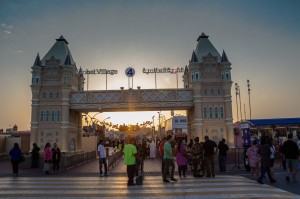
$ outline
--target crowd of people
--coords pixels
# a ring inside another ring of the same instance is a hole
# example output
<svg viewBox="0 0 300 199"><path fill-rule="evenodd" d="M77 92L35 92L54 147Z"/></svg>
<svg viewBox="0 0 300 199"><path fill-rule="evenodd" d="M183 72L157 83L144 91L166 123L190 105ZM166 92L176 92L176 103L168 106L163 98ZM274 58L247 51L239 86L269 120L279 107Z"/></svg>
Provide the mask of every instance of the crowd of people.
<svg viewBox="0 0 300 199"><path fill-rule="evenodd" d="M127 185L131 186L135 185L134 177L144 176L144 162L146 158L155 159L158 150L161 161L161 169L162 181L165 183L178 181L175 177L175 164L177 164L179 178L187 177L188 164L194 177L201 177L205 176L211 178L215 178L215 155L218 155L219 170L224 173L228 172L226 168L227 160L227 152L230 150L224 138L217 144L206 135L204 138L204 142L200 142L199 136L190 140L189 144L186 143L186 138L177 138L173 135L168 135L159 142L155 142L150 140L137 139L130 137L125 141L117 141L116 146L124 153L124 162L127 167L128 180ZM271 183L276 183L276 178L274 168L276 153L280 152L282 159L282 165L283 169L287 170L286 182L296 182L297 167L299 163L299 143L293 142L293 134L288 134L287 140L281 144L279 148L274 146L274 141L269 137L262 136L260 140L253 140L251 147L247 148L246 155L248 157L250 168L250 178L262 184L266 173ZM59 171L59 165L61 157L61 152L56 143L51 147L50 143L46 143L44 150L43 159L44 160L43 171L48 175L52 172ZM106 149L107 143L105 140L100 140L98 147L99 163L99 168L100 176L109 176L107 161L107 153ZM17 142L9 153L11 157L12 168L14 177L18 175L18 167L22 157L21 150ZM34 142L31 154L31 168L39 168L40 148Z"/></svg>
<svg viewBox="0 0 300 199"><path fill-rule="evenodd" d="M59 171L59 165L61 156L61 152L56 143L53 144L53 147L51 147L50 143L46 143L44 150L44 155L43 159L44 161L43 170L48 176L52 170L54 173L55 171ZM23 156L20 148L18 143L14 143L14 145L12 149L11 149L9 153L12 165L13 170L13 174L14 176L18 176L19 172L19 163L23 161L24 161L24 156ZM40 149L35 142L34 144L33 142L33 147L31 153L31 168L38 168L40 167L39 163L40 161Z"/></svg>
<svg viewBox="0 0 300 199"><path fill-rule="evenodd" d="M177 164L179 178L186 177L188 165L191 165L191 169L195 177L204 176L204 172L206 172L206 177L215 177L215 170L214 157L219 151L219 166L221 172L227 172L226 168L227 154L229 148L224 139L221 140L218 145L207 136L205 136L205 141L202 143L199 142L199 137L193 138L187 146L186 139L175 139L175 135L169 135L163 138L157 145L151 140L149 158L155 158L156 152L154 151L158 148L161 161L161 169L162 181L166 183L179 181L175 177L175 164ZM136 140L133 138L129 138L126 142L123 150L124 156L124 161L127 168L128 181L127 185L131 186L135 185L134 178L144 174L144 161L147 156L146 144L141 140ZM202 171L202 176L198 173Z"/></svg>

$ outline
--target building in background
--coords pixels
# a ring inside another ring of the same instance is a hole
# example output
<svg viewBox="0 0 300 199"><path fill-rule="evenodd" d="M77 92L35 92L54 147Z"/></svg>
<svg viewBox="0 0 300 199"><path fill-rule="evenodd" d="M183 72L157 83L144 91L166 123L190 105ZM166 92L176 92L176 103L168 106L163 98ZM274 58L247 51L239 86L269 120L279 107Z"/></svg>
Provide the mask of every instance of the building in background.
<svg viewBox="0 0 300 199"><path fill-rule="evenodd" d="M165 121L165 131L167 134L170 133L174 134L177 138L182 137L186 137L187 135L187 117L185 116L173 116Z"/></svg>

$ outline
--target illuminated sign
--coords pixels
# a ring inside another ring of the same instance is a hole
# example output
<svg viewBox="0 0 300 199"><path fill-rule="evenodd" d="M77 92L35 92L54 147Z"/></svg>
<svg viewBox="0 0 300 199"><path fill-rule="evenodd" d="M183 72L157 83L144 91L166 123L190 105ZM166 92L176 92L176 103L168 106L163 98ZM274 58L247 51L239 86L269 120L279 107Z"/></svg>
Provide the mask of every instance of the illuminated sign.
<svg viewBox="0 0 300 199"><path fill-rule="evenodd" d="M184 68L180 67L182 68L176 67L178 68L170 69L172 68L168 68L158 69L160 68L147 69L143 68L143 73L149 74L150 73L168 73L175 74L180 72L184 72Z"/></svg>
<svg viewBox="0 0 300 199"><path fill-rule="evenodd" d="M87 69L85 70L80 69L78 70L79 74L108 74L113 75L118 73L118 71L116 70L98 69L94 69L90 70Z"/></svg>

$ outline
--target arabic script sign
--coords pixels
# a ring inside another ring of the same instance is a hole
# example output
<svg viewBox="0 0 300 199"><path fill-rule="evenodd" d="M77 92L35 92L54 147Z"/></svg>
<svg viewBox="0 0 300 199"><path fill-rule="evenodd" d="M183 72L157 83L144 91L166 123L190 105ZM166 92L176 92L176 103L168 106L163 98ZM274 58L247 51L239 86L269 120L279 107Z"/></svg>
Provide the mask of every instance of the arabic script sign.
<svg viewBox="0 0 300 199"><path fill-rule="evenodd" d="M158 69L160 68L147 69L143 68L143 73L149 74L150 73L168 73L175 74L179 72L184 72L184 68L182 66L181 68L177 67L178 68L170 69L172 68L168 68Z"/></svg>

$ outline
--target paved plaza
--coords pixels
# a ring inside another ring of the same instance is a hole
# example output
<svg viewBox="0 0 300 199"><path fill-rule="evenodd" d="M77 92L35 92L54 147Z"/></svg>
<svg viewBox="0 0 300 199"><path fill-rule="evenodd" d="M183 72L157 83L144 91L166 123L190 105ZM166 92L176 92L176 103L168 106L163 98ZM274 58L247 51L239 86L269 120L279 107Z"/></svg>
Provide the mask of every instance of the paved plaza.
<svg viewBox="0 0 300 199"><path fill-rule="evenodd" d="M300 195L295 194L278 187L286 182L280 182L280 178L283 178L282 173L277 173L278 178L278 183L272 185L268 184L261 185L255 181L248 179L249 175L248 173L240 169L231 170L226 174L217 173L216 178L194 178L189 171L186 178L179 178L176 172L175 176L179 182L171 183L163 183L160 172L160 168L161 164L159 159L147 159L145 162L145 177L144 184L140 186L127 187L126 167L121 159L110 171L111 176L107 177L100 177L99 174L98 160L94 160L76 167L47 176L39 169L20 169L20 177L13 177L11 174L10 162L4 162L0 163L1 168L0 173L0 198L101 198L300 198ZM289 186L299 189L296 183Z"/></svg>

